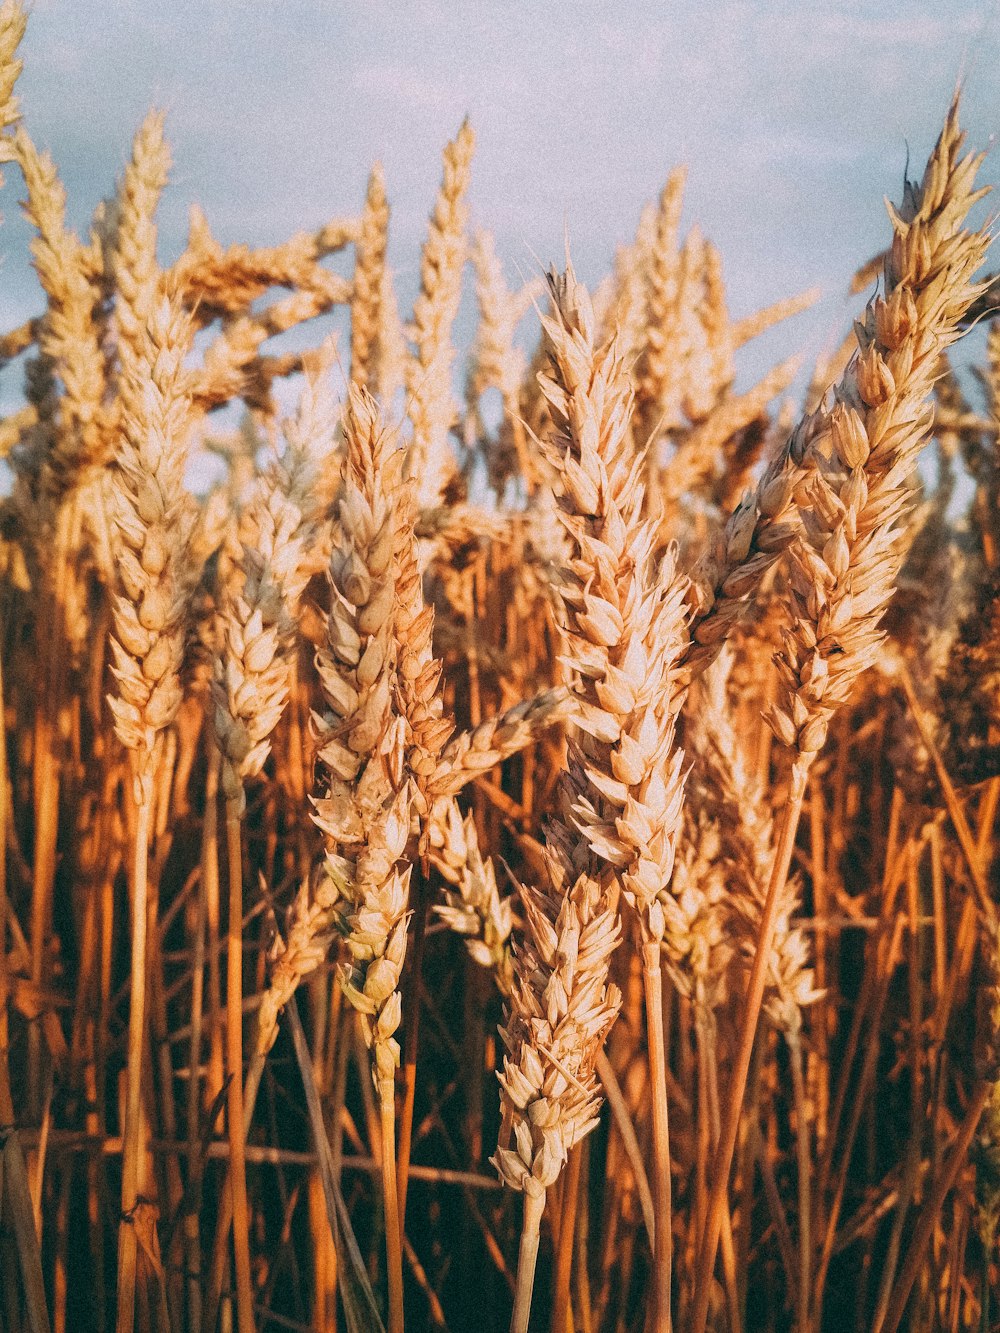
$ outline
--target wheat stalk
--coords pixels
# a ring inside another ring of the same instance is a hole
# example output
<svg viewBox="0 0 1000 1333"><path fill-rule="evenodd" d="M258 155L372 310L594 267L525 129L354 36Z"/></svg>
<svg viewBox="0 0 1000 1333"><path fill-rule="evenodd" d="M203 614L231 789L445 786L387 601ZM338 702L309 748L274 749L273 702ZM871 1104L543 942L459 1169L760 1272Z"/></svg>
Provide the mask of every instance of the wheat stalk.
<svg viewBox="0 0 1000 1333"><path fill-rule="evenodd" d="M907 480L929 431L927 403L939 354L960 335L960 319L979 291L972 278L985 257L988 235L962 226L970 208L985 193L972 187L981 156L960 157L963 138L954 101L920 184L907 183L901 209L889 208L894 237L883 271L883 294L875 297L856 329L858 349L833 395L833 401L802 420L788 441L787 456L805 471L799 493L804 535L793 547L791 586L794 618L778 655L779 695L767 718L778 739L793 751L791 785L776 837L775 860L764 904L725 1122L716 1158L713 1190L700 1258L693 1330L702 1333L707 1316L709 1281L719 1234L742 1099L783 885L786 879L809 769L826 737L830 719L878 653L883 636L879 623L894 591L905 552L904 533L898 524L908 502Z"/></svg>
<svg viewBox="0 0 1000 1333"><path fill-rule="evenodd" d="M147 331L135 358L124 370L128 386L114 487L115 521L121 542L118 563L123 591L114 602L115 636L111 642L117 693L108 697L116 730L132 761L134 803L137 811L133 866L131 987L119 1257L118 1328L127 1333L133 1328L137 1249L135 1210L138 1203L142 1074L145 1033L147 859L159 738L174 720L181 702L180 666L183 654L187 591L187 534L190 524L183 483L190 415L189 380L183 364L190 345L191 329L176 300L164 296L149 306Z"/></svg>
<svg viewBox="0 0 1000 1333"><path fill-rule="evenodd" d="M399 603L395 557L402 460L395 433L385 427L374 402L365 391L352 387L344 419L346 452L339 508L340 539L331 556L330 577L333 598L328 618L327 640L316 661L328 711L317 723L319 759L328 777L314 817L328 845L321 895L328 919L343 939L347 957L339 969L344 995L362 1017L362 1029L373 1056L373 1073L379 1097L390 1297L390 1333L402 1333L401 1218L397 1200L394 1083L401 1052L394 1035L401 1018L400 976L406 948L409 867L400 864L410 831L411 784L405 770L405 730L394 704L398 655L396 614ZM287 949L279 960L294 980Z"/></svg>

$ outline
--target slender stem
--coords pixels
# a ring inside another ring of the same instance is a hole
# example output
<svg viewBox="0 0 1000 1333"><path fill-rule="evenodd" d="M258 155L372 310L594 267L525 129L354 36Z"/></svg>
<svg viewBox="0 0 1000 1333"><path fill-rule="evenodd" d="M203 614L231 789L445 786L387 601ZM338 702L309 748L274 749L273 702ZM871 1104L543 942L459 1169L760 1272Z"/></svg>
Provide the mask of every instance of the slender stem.
<svg viewBox="0 0 1000 1333"><path fill-rule="evenodd" d="M884 1320L892 1293L904 1231L914 1193L919 1179L921 1157L919 1133L911 1129L891 1232L882 1269L872 1326L877 1328Z"/></svg>
<svg viewBox="0 0 1000 1333"><path fill-rule="evenodd" d="M614 1125L618 1132L631 1170L634 1177L643 1219L651 1246L655 1230L655 1208L638 1140L625 1097L607 1054L602 1049L596 1057L595 1068L611 1111Z"/></svg>
<svg viewBox="0 0 1000 1333"><path fill-rule="evenodd" d="M728 1180L738 1134L743 1099L765 986L767 967L776 926L778 900L787 878L802 808L808 769L800 758L793 767L791 787L777 830L775 857L760 924L760 931L743 1008L743 1015L724 1120L713 1167L713 1178L705 1232L696 1270L694 1315L691 1325L692 1333L705 1333L712 1277L724 1210L727 1205Z"/></svg>
<svg viewBox="0 0 1000 1333"><path fill-rule="evenodd" d="M801 1040L797 1026L785 1034L790 1057L796 1120L796 1135L798 1178L798 1225L799 1253L798 1320L800 1333L808 1333L810 1323L811 1223L811 1159L808 1116L807 1116Z"/></svg>
<svg viewBox="0 0 1000 1333"><path fill-rule="evenodd" d="M524 1196L524 1216L519 1251L515 1299L509 1333L527 1333L528 1327L542 1216L544 1211L545 1193L541 1190L537 1195L526 1192Z"/></svg>
<svg viewBox="0 0 1000 1333"><path fill-rule="evenodd" d="M966 1160L969 1148L990 1091L990 1084L982 1083L971 1100L950 1157L931 1188L915 1226L903 1270L896 1284L885 1320L873 1329L873 1333L895 1333L905 1312L913 1285L924 1257L924 1252L935 1227L939 1222L939 1215L945 1199Z"/></svg>
<svg viewBox="0 0 1000 1333"><path fill-rule="evenodd" d="M9 981L7 966L7 939L9 906L6 890L6 840L4 834L8 809L7 743L4 722L4 699L2 673L0 668L0 1124L9 1128L9 1135L0 1150L0 1193L6 1226L13 1230L25 1297L26 1327L29 1333L50 1333L38 1234L33 1229L27 1175L18 1133L13 1129L16 1119L11 1083L9 1060L10 1039L8 1021Z"/></svg>
<svg viewBox="0 0 1000 1333"><path fill-rule="evenodd" d="M772 1146L762 1144L757 1159L765 1192L784 1269L790 1298L798 1302L797 1277L793 1242L788 1224L784 1206L774 1173Z"/></svg>
<svg viewBox="0 0 1000 1333"><path fill-rule="evenodd" d="M826 1231L814 1282L814 1308L821 1313L827 1273L832 1256L840 1212L843 1201L855 1140L864 1110L868 1104L868 1091L875 1076L882 1017L895 965L895 958L902 927L902 918L897 917L889 938L884 970L880 974L877 992L866 1008L870 1016L869 1033L861 1068L845 1133L836 1183L827 1208Z"/></svg>
<svg viewBox="0 0 1000 1333"><path fill-rule="evenodd" d="M217 745L209 745L205 792L205 817L202 842L201 877L198 886L194 928L191 1003L190 1073L187 1108L187 1136L189 1171L197 1173L196 1186L200 1186L202 1171L196 1167L202 1088L201 1080L204 997L205 942L207 915L207 895L205 886L208 814L216 805L221 758ZM197 1207L193 1203L184 1210L183 1224L187 1275L188 1317L189 1326L193 1333L200 1329L202 1313L200 1225ZM210 853L215 857L214 846Z"/></svg>
<svg viewBox="0 0 1000 1333"><path fill-rule="evenodd" d="M246 1187L245 1140L243 1105L242 930L243 896L241 820L239 800L230 798L227 802L226 821L229 886L226 1026L227 1030L228 1080L227 1103L230 1152L229 1173L233 1204L233 1236L239 1333L253 1333L254 1327L249 1248L250 1221Z"/></svg>
<svg viewBox="0 0 1000 1333"><path fill-rule="evenodd" d="M570 1151L564 1176L564 1189L561 1213L562 1221L556 1258L554 1285L554 1295L551 1322L551 1333L566 1333L570 1311L570 1288L582 1154L584 1149L584 1142L579 1142Z"/></svg>
<svg viewBox="0 0 1000 1333"><path fill-rule="evenodd" d="M416 902L412 957L403 1009L406 1016L406 1031L403 1058L403 1100L399 1130L399 1144L396 1171L400 1225L404 1224L412 1144L412 1130L414 1114L421 989L424 948L429 904L429 860L426 852L421 850L418 866L412 867L416 884Z"/></svg>
<svg viewBox="0 0 1000 1333"><path fill-rule="evenodd" d="M693 1216L693 1249L696 1254L703 1236L707 1201L707 1166L710 1153L714 1148L708 1102L709 1094L708 1087L709 1041L701 1005L696 1005L695 1030L697 1054L697 1109L695 1129L695 1176Z"/></svg>
<svg viewBox="0 0 1000 1333"><path fill-rule="evenodd" d="M968 867L981 910L987 923L994 922L997 914L976 841L965 817L960 800L946 768L923 709L917 700L911 678L905 664L900 662L900 679L915 723L922 739L932 758L949 814Z"/></svg>
<svg viewBox="0 0 1000 1333"><path fill-rule="evenodd" d="M33 742L34 847L31 904L31 981L40 988L44 983L46 945L51 919L57 855L62 750L60 728L68 653L66 647L67 586L71 577L69 551L77 503L74 497L58 510L50 565L43 580L45 587L38 625L44 689L38 691ZM28 1099L31 1116L39 1119L43 1052L40 1024L28 1026Z"/></svg>
<svg viewBox="0 0 1000 1333"><path fill-rule="evenodd" d="M395 1116L395 1088L393 1078L381 1078L379 1082L379 1104L380 1116L387 1267L389 1299L389 1333L403 1333L402 1244L396 1173Z"/></svg>
<svg viewBox="0 0 1000 1333"><path fill-rule="evenodd" d="M815 1046L819 1075L816 1080L816 1129L817 1153L821 1152L827 1137L829 1082L827 1074L830 1065L829 1050L831 1003L828 986L829 914L826 868L826 838L825 823L827 815L821 784L814 772L810 780L809 801L810 836L810 870L813 898L813 910L816 923L814 953L816 989L821 993L813 1009L812 1033Z"/></svg>
<svg viewBox="0 0 1000 1333"><path fill-rule="evenodd" d="M117 1333L132 1333L134 1319L137 1249L135 1214L138 1198L143 1053L144 1047L146 971L148 842L152 805L152 758L148 755L145 773L138 777L135 784L136 814L133 872L131 983L127 1057L125 1119L124 1123L121 1210L118 1252Z"/></svg>
<svg viewBox="0 0 1000 1333"><path fill-rule="evenodd" d="M230 1174L227 1170L220 1196L209 1274L209 1279L202 1320L202 1333L215 1333L217 1321L226 1262L229 1231L233 1217L233 1200ZM251 1058L243 1093L243 1113L244 1145L250 1128L266 1059L256 1048Z"/></svg>
<svg viewBox="0 0 1000 1333"><path fill-rule="evenodd" d="M646 940L643 945L645 1001L648 1027L652 1104L654 1198L655 1202L654 1265L653 1283L655 1307L655 1328L658 1333L670 1333L671 1323L672 1205L666 1066L663 1024L663 1006L659 940Z"/></svg>
<svg viewBox="0 0 1000 1333"><path fill-rule="evenodd" d="M580 1333L593 1333L592 1302L589 1279L588 1260L589 1216L590 1140L588 1136L581 1146L581 1174L575 1235L574 1265L576 1297L576 1308L580 1323Z"/></svg>

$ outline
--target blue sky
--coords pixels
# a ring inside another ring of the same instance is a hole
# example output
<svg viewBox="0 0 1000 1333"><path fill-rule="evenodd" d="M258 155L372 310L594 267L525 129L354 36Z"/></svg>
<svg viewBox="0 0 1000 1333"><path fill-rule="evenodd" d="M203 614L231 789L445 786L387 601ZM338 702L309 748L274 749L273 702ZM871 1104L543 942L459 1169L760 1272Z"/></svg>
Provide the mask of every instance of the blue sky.
<svg viewBox="0 0 1000 1333"><path fill-rule="evenodd" d="M122 166L133 132L149 104L165 106L176 165L160 223L165 259L182 248L188 203L199 201L221 240L266 243L360 205L371 160L383 159L393 211L391 256L401 291L411 295L417 278L418 248L440 173L440 150L467 112L479 136L471 197L474 223L492 227L510 276L559 258L566 228L581 275L596 282L673 165L689 162L685 224L696 220L722 250L735 315L818 282L827 296L818 310L772 336L750 361L770 361L798 346L814 355L853 308L844 293L853 269L880 247L887 233L882 195L898 196L908 149L916 171L931 147L956 79L963 73L969 139L985 149L1000 124L1000 15L997 4L897 0L892 5L831 0L742 0L650 2L401 0L35 0L23 49L25 70L20 87L26 122L37 143L51 150L69 191L71 218L81 227ZM38 307L16 202L24 188L11 168L0 201L0 271L11 324ZM984 175L996 180L996 160L990 158Z"/></svg>

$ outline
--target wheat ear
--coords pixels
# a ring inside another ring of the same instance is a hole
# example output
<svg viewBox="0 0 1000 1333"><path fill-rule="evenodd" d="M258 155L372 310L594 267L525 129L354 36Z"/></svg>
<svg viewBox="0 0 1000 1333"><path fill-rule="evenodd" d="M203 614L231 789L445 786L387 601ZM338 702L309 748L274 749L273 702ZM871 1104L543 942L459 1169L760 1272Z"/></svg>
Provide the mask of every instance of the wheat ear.
<svg viewBox="0 0 1000 1333"><path fill-rule="evenodd" d="M972 278L984 259L989 236L962 226L970 208L985 192L972 188L981 156L960 157L964 136L958 127L957 101L952 104L920 185L907 182L901 209L889 208L894 236L884 266L882 294L873 298L856 330L859 347L827 405L802 420L789 441L787 456L803 470L799 504L804 533L793 549L792 582L794 620L778 658L780 693L767 718L778 739L793 751L791 789L779 823L774 864L762 912L760 934L750 979L699 1265L694 1331L703 1333L708 1309L708 1294L755 1031L762 1000L780 896L786 879L810 764L824 743L830 718L877 655L882 639L880 620L892 596L905 553L905 529L898 526L908 502L907 480L931 426L927 402L939 356L960 334L960 320L979 291Z"/></svg>
<svg viewBox="0 0 1000 1333"><path fill-rule="evenodd" d="M389 220L389 207L386 197L384 176L381 165L376 163L370 174L356 249L356 256L351 298L350 376L352 381L375 393L378 387L382 350L379 344L382 321L382 306Z"/></svg>
<svg viewBox="0 0 1000 1333"><path fill-rule="evenodd" d="M601 1098L593 1066L621 1001L616 988L607 983L608 966L619 935L617 914L607 890L585 873L566 886L562 856L547 855L548 888L521 888L527 927L525 942L514 947L514 983L505 1027L500 1030L507 1051L500 1077L505 1125L514 1129L515 1147L511 1150L502 1141L492 1161L506 1184L525 1193L525 1205L511 1333L527 1333L540 1224L546 1189L556 1181L570 1150L595 1127Z"/></svg>
<svg viewBox="0 0 1000 1333"><path fill-rule="evenodd" d="M260 773L270 750L271 735L284 709L293 672L297 604L308 578L307 552L314 538L318 516L315 512L316 441L325 442L331 405L323 396L319 373L307 378L297 425L287 429L288 446L282 459L273 461L260 483L247 513L235 585L228 588L221 615L223 641L216 661L213 693L215 734L222 756L222 787L225 798L229 886L229 941L227 961L227 1048L229 1057L228 1122L230 1141L230 1171L239 1291L250 1292L249 1253L246 1244L248 1217L244 1168L245 1125L253 1105L245 1105L243 1079L242 973L243 876L242 871L242 827L246 782ZM240 1326L252 1329L252 1302L241 1296L239 1303Z"/></svg>
<svg viewBox="0 0 1000 1333"><path fill-rule="evenodd" d="M479 400L486 390L493 388L499 391L504 409L498 443L500 458L490 458L491 481L499 493L515 465L529 496L538 487L537 467L529 452L527 434L520 416L519 389L525 375L525 357L515 341L517 325L538 292L538 284L533 281L515 295L507 287L492 233L480 230L476 235L472 256L476 277L476 291L479 319L466 388L470 422L479 420Z"/></svg>
<svg viewBox="0 0 1000 1333"><path fill-rule="evenodd" d="M671 173L661 193L656 216L655 231L645 268L647 321L644 333L645 349L637 368L636 415L637 437L644 442L656 428L667 432L681 423L678 342L680 311L681 262L677 241L687 171L685 167L677 167Z"/></svg>
<svg viewBox="0 0 1000 1333"><path fill-rule="evenodd" d="M5 0L0 7L0 136L7 141L0 152L1 160L9 160L6 155L9 150L9 141L6 131L18 122L21 114L19 100L14 94L14 88L23 68L23 61L16 59L16 53L26 29L28 14L18 0Z"/></svg>
<svg viewBox="0 0 1000 1333"><path fill-rule="evenodd" d="M401 1211L397 1194L395 1126L395 1076L401 1053L394 1035L401 1018L400 976L406 949L410 867L400 862L409 836L412 788L404 767L405 735L403 719L395 711L397 576L395 563L396 513L403 486L400 470L402 459L395 433L384 425L373 400L365 391L352 388L343 424L347 450L339 508L341 538L331 557L332 600L326 644L316 661L328 711L317 724L320 760L328 775L326 792L316 804L315 821L327 840L326 880L340 892L333 904L333 918L348 956L339 970L345 996L361 1016L363 1033L373 1056L373 1073L379 1097L390 1304L390 1333L402 1333Z"/></svg>
<svg viewBox="0 0 1000 1333"><path fill-rule="evenodd" d="M465 200L470 178L475 136L467 120L444 150L444 172L421 257L421 289L414 306L413 325L416 354L409 366L410 418L414 427L409 474L416 479L418 504L421 508L436 505L455 466L448 438L455 412L450 381L455 352L451 339L452 326L458 310L467 244L465 230L467 211Z"/></svg>
<svg viewBox="0 0 1000 1333"><path fill-rule="evenodd" d="M142 348L126 371L133 410L124 414L114 486L115 519L120 540L118 561L122 588L114 603L113 673L118 689L109 699L117 733L132 760L133 792L137 812L133 870L131 986L118 1277L118 1329L132 1333L137 1253L135 1221L139 1182L142 1075L145 1035L147 860L159 739L175 718L181 701L180 665L183 654L187 592L187 532L190 526L183 485L190 417L189 379L182 364L190 346L191 329L177 302L164 297L152 304Z"/></svg>
<svg viewBox="0 0 1000 1333"><path fill-rule="evenodd" d="M499 894L492 858L481 853L474 817L470 814L463 817L453 796L436 810L431 832L431 856L443 877L454 889L445 889L445 903L435 907L436 914L453 930L465 937L468 953L478 965L491 970L501 994L506 998L514 985L510 939L513 927L513 899Z"/></svg>
<svg viewBox="0 0 1000 1333"><path fill-rule="evenodd" d="M683 804L683 755L674 738L681 658L687 647L686 579L678 572L672 547L657 569L652 562L653 522L640 518L644 492L636 474L644 461L631 450L632 390L614 341L595 349L589 299L570 271L552 287L556 315L545 324L551 348L551 374L543 385L557 430L546 446L565 486L560 505L572 552L558 588L567 624L563 653L576 678L577 716L582 737L570 741L570 786L574 788L573 817L594 855L615 870L626 898L637 914L642 945L645 997L652 1067L656 1212L654 1300L658 1330L670 1329L671 1199L665 1053L662 1024L661 952Z"/></svg>
<svg viewBox="0 0 1000 1333"><path fill-rule="evenodd" d="M45 490L57 500L89 478L95 465L103 460L103 400L106 382L104 357L100 346L94 312L100 301L99 288L92 278L93 262L75 233L66 227L64 190L50 156L40 153L21 126L12 137L12 152L24 175L28 196L23 210L37 233L31 244L34 265L47 298L47 307L38 329L38 345L62 386L44 467Z"/></svg>

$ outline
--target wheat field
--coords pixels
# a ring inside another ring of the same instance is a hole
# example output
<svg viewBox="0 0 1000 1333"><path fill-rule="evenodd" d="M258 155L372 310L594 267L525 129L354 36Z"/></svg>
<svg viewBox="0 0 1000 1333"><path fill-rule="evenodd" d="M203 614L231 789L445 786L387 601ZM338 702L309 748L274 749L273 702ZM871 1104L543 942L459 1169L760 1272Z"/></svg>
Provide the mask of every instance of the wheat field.
<svg viewBox="0 0 1000 1333"><path fill-rule="evenodd" d="M889 206L881 254L858 257L853 329L819 365L794 354L738 389L743 347L812 306L817 293L780 290L758 314L733 319L718 244L681 222L687 170L678 165L592 291L576 277L571 254L513 284L490 233L468 225L475 127L460 125L433 184L413 310L400 310L388 255L392 192L378 163L352 183L344 215L268 248L221 244L195 201L184 252L163 266L156 214L172 168L163 115L150 112L114 187L84 233L72 229L58 169L29 135L16 92L26 8L0 4L0 160L32 230L31 258L44 299L36 316L0 335L0 366L22 395L0 426L8 482L0 509L0 1329L5 1333L495 1330L595 1333L984 1332L1000 1325L1000 924L996 872L1000 715L1000 283L989 276L990 219L955 97L925 168ZM478 316L470 347L455 334L459 304L473 289Z"/></svg>

